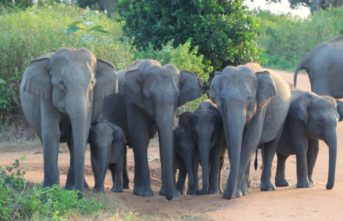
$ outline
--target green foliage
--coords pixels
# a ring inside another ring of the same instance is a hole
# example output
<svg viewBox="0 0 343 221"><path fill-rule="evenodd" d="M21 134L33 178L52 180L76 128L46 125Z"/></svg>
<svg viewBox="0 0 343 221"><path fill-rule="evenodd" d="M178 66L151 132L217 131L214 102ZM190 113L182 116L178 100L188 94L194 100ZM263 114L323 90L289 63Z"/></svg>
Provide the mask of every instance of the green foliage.
<svg viewBox="0 0 343 221"><path fill-rule="evenodd" d="M17 160L10 166L0 167L0 220L6 221L7 220L66 220L69 216L75 214L88 215L99 212L105 206L92 199L86 197L80 199L77 191L70 191L64 190L57 186L47 187L43 188L38 185L29 185L23 177L25 173L20 168L19 160Z"/></svg>
<svg viewBox="0 0 343 221"><path fill-rule="evenodd" d="M133 61L133 54L131 50L131 44L122 37L121 25L108 19L105 15L96 11L85 10L75 7L68 6L61 4L55 4L46 6L35 6L26 10L15 13L7 14L0 16L0 28L1 32L0 41L0 78L6 82L0 82L0 120L4 120L6 115L15 112L19 110L19 103L18 90L22 75L25 69L29 64L31 60L41 55L55 50L61 47L87 48L94 52L97 57L108 60L114 63L117 68L122 68Z"/></svg>
<svg viewBox="0 0 343 221"><path fill-rule="evenodd" d="M196 74L202 82L207 82L209 73L213 71L213 67L210 65L204 63L204 55L198 55L198 47L191 48L191 42L189 39L185 44L181 44L174 48L173 46L173 42L171 41L164 45L162 47L160 50L154 50L152 45L150 44L145 50L137 51L135 57L138 58L154 59L159 61L163 65L168 63L173 64L181 70L189 71Z"/></svg>
<svg viewBox="0 0 343 221"><path fill-rule="evenodd" d="M259 25L258 36L258 45L262 48L263 52L261 58L262 64L271 67L286 69L294 69L306 53L317 44L323 42L328 41L338 36L343 34L343 27L342 23L343 15L343 8L339 8L319 12L312 16L304 20L289 15L279 16L265 12L261 12L256 15L257 21Z"/></svg>
<svg viewBox="0 0 343 221"><path fill-rule="evenodd" d="M206 1L200 0L193 1L179 0L164 1L154 0L140 0L136 1L124 0L118 0L118 12L125 21L123 29L127 35L133 39L135 45L140 49L153 46L154 49L159 49L173 39L173 46L176 47L180 44L184 44L189 38L193 47L198 46L199 53L204 55L205 64L212 64L216 70L231 64L239 64L256 59L258 52L255 42L255 23L253 18L242 4L242 0L219 1L213 0Z"/></svg>

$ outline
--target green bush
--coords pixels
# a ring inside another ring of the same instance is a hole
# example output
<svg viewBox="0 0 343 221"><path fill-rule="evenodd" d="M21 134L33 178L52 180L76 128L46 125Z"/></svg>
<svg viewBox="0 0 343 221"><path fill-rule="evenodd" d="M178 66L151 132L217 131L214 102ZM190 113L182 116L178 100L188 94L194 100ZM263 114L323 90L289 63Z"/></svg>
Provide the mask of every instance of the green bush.
<svg viewBox="0 0 343 221"><path fill-rule="evenodd" d="M343 8L339 8L319 12L312 16L304 20L289 15L279 16L264 12L257 13L256 18L259 25L258 33L258 44L263 50L261 61L262 60L264 65L284 69L294 69L306 53L318 43L330 40L342 34L343 34L343 27L342 23L343 15Z"/></svg>
<svg viewBox="0 0 343 221"><path fill-rule="evenodd" d="M85 215L89 215L97 212L104 208L104 206L93 199L87 198L79 198L79 195L77 191L70 191L64 190L57 186L47 187L43 188L39 185L34 185L27 183L23 177L25 173L20 169L19 160L17 160L10 166L0 167L0 220L6 221L7 220L64 220L68 217L75 214Z"/></svg>
<svg viewBox="0 0 343 221"><path fill-rule="evenodd" d="M172 40L174 48L191 38L191 45L198 48L199 53L204 55L205 64L211 63L215 69L220 69L230 64L238 64L253 60L257 58L258 50L255 43L256 36L254 19L242 4L242 0L219 1L215 0L204 1L200 0L195 1L177 0L166 1L152 0L141 0L137 1L123 0L119 0L117 5L119 13L125 21L123 28L126 34L133 39L135 46L140 49L145 48L150 44L155 48L159 49L168 42Z"/></svg>
<svg viewBox="0 0 343 221"><path fill-rule="evenodd" d="M61 4L55 4L47 6L35 6L23 11L17 13L7 14L0 16L0 28L1 32L0 41L0 117L3 121L8 114L18 111L19 107L18 88L24 71L32 59L61 47L72 47L76 48L85 47L94 52L96 56L113 62L117 68L122 68L133 61L133 57L132 48L129 42L123 38L120 24L107 19L105 15L95 11L86 10ZM78 29L68 34L66 30L70 30L72 25L77 26ZM107 31L108 33L99 32L99 27ZM88 28L83 27L87 24Z"/></svg>
<svg viewBox="0 0 343 221"><path fill-rule="evenodd" d="M154 50L151 44L144 50L136 51L135 56L137 58L146 58L158 60L162 65L170 63L178 67L178 69L183 70L189 71L196 74L203 83L205 83L208 81L209 73L213 71L213 67L210 65L204 63L204 55L198 55L198 47L191 48L191 42L189 39L185 44L181 44L174 48L173 46L173 42L171 41L164 45L162 47L160 50Z"/></svg>

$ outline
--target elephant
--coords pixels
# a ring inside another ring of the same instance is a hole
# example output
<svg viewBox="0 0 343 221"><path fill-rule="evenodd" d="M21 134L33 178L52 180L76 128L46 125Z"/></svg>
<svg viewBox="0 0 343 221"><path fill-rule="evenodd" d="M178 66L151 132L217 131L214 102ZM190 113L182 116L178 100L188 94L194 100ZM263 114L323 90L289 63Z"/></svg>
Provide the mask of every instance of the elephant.
<svg viewBox="0 0 343 221"><path fill-rule="evenodd" d="M261 191L271 191L275 189L271 181L271 163L276 150L276 145L281 135L284 122L286 118L290 104L291 96L290 88L286 81L276 74L268 71L262 71L248 63L247 65L232 66L228 66L221 71L216 73L210 85L209 96L218 106L222 119L224 131L224 136L228 149L228 153L230 161L230 172L223 195L225 199L239 198L243 194L247 194L248 190L248 178L246 174L253 153L261 143L264 145L263 152L263 169L260 187Z"/></svg>
<svg viewBox="0 0 343 221"><path fill-rule="evenodd" d="M343 55L343 35L328 42L318 44L307 53L297 67L294 73L294 86L296 87L297 80L297 76L301 69L305 69L308 74L311 86L311 90L316 93L320 95L328 95L333 97L337 99L343 98L343 90L342 83L343 79L342 75L343 65L342 59Z"/></svg>
<svg viewBox="0 0 343 221"><path fill-rule="evenodd" d="M196 193L197 189L194 182L193 167L195 159L195 155L196 147L192 133L192 126L190 121L192 113L190 112L183 112L179 117L179 125L173 130L174 140L175 161L174 164L174 177L179 168L178 178L176 184L178 191L183 194L184 192L184 187L187 174L188 176L188 189L187 194L193 195Z"/></svg>
<svg viewBox="0 0 343 221"><path fill-rule="evenodd" d="M105 96L118 92L118 83L114 66L110 63L96 58L92 52L87 49L60 48L54 52L43 56L33 60L25 71L20 86L20 95L21 105L25 116L30 126L34 128L40 139L43 145L44 177L43 186L50 186L55 184L59 184L59 173L57 160L58 156L58 146L59 142L67 142L70 149L71 163L68 173L68 178L66 186L67 189L77 189L82 193L84 186L84 173L85 151L90 125L93 120L97 119L103 108L96 103L102 103Z"/></svg>
<svg viewBox="0 0 343 221"><path fill-rule="evenodd" d="M335 100L329 96L320 96L312 92L307 92L300 90L292 90L292 99L288 114L285 123L283 132L277 148L277 170L275 178L275 182L276 186L288 186L288 182L285 178L285 162L289 155L296 154L297 170L297 188L307 188L313 186L312 174L318 153L318 140L321 139L329 146L329 170L328 181L326 187L328 189L333 189L335 178L335 171L337 148L336 126L340 116L337 111L337 105Z"/></svg>
<svg viewBox="0 0 343 221"><path fill-rule="evenodd" d="M202 170L202 188L197 194L215 194L221 192L220 187L220 175L223 164L224 157L226 149L222 125L222 120L216 104L209 100L204 100L199 106L191 115L192 129L195 142L197 147L196 151L200 156L200 162ZM197 181L198 162L196 162L196 167L194 175Z"/></svg>
<svg viewBox="0 0 343 221"><path fill-rule="evenodd" d="M161 176L162 185L159 193L163 195L169 200L179 194L173 181L173 123L176 108L191 100L198 98L201 94L201 85L199 79L192 73L185 71L179 71L174 65L170 64L162 66L158 61L149 59L141 59L136 61L123 70L118 71L119 87L119 95L108 96L103 105L103 115L107 120L120 126L124 131L127 141L133 147L135 165L134 184L133 194L141 196L153 196L150 180L150 175L147 158L147 149L150 139L158 132L162 171Z"/></svg>
<svg viewBox="0 0 343 221"><path fill-rule="evenodd" d="M93 123L92 123L89 134L89 139L91 150L91 163L95 181L94 192L104 192L104 181L107 169L111 170L113 186L111 190L113 192L123 192L123 175L124 159L126 155L126 142L124 134L121 128L105 120L101 119Z"/></svg>

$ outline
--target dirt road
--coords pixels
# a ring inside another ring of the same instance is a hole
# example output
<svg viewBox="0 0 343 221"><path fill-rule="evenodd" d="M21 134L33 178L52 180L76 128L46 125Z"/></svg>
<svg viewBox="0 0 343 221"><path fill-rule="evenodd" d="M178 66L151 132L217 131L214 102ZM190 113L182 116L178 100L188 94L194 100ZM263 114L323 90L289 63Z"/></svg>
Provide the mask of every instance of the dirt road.
<svg viewBox="0 0 343 221"><path fill-rule="evenodd" d="M221 195L197 196L182 196L170 202L157 194L160 186L160 173L158 145L154 139L151 143L149 150L149 163L151 171L152 187L155 192L154 197L144 198L132 195L132 189L126 190L122 193L116 194L126 206L136 214L155 215L163 217L187 216L192 215L200 215L205 220L311 220L343 220L343 152L341 148L343 145L343 124L341 123L338 128L338 151L336 175L336 181L334 189L329 191L325 189L328 172L328 149L322 141L320 144L320 150L313 177L315 182L315 187L308 189L295 189L296 182L295 157L290 157L287 162L287 167L286 176L291 186L289 187L279 188L273 192L260 192L258 187L261 173L259 168L256 172L251 168L252 189L248 196L229 201L222 199ZM23 163L23 167L26 171L26 178L31 181L36 182L41 182L43 173L42 164L42 152L37 150L14 152L0 152L0 164L4 165L12 163L16 158L25 155L27 159ZM59 156L59 163L61 175L61 183L64 184L69 163L69 155L66 151ZM94 183L90 166L89 154L87 154L86 178L91 187ZM300 75L298 78L298 87L309 90L309 83L306 75ZM131 181L133 180L133 159L132 150L128 150L128 154L129 170ZM287 81L292 82L293 74L278 71ZM108 189L112 186L109 174L106 179L107 194L113 194ZM228 169L226 165L223 173L222 184L225 184L228 173ZM276 166L274 161L273 170L273 178ZM258 164L262 165L260 159Z"/></svg>

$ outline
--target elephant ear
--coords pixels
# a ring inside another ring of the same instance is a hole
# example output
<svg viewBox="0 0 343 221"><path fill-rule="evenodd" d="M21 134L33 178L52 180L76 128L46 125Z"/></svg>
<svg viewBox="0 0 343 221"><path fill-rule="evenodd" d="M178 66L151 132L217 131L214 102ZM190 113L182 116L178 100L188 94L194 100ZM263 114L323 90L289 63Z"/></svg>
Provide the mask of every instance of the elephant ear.
<svg viewBox="0 0 343 221"><path fill-rule="evenodd" d="M20 90L22 90L30 93L34 95L40 96L47 99L51 99L52 93L51 76L50 78L49 71L49 65L50 59L52 54L47 54L32 61L29 66L25 71L23 77L20 87Z"/></svg>
<svg viewBox="0 0 343 221"><path fill-rule="evenodd" d="M116 71L115 66L111 63L110 62L99 59L97 59L96 74L96 82L94 90L94 99L104 98L104 97L118 92L118 78L115 71Z"/></svg>
<svg viewBox="0 0 343 221"><path fill-rule="evenodd" d="M178 100L178 106L180 106L186 103L187 102L197 98L201 96L201 85L199 80L197 76L189 72L183 71L180 72L179 82L179 86L180 94Z"/></svg>
<svg viewBox="0 0 343 221"><path fill-rule="evenodd" d="M311 102L311 96L307 93L306 92L300 96L296 99L292 101L290 106L289 109L288 115L294 118L295 118L299 119L305 123L307 123L308 119L308 109Z"/></svg>
<svg viewBox="0 0 343 221"><path fill-rule="evenodd" d="M127 99L138 106L140 108L144 108L143 96L141 84L142 84L142 79L140 70L136 69L132 69L134 70L128 70L125 74L120 86L121 88L120 93Z"/></svg>
<svg viewBox="0 0 343 221"><path fill-rule="evenodd" d="M256 95L257 107L259 109L274 96L276 95L276 90L274 82L269 72L268 71L265 71L261 72L256 72L257 80L258 78L258 83Z"/></svg>
<svg viewBox="0 0 343 221"><path fill-rule="evenodd" d="M209 97L211 101L216 102L216 97L219 95L220 91L220 86L221 72L217 72L219 71L215 72L214 78L212 80L210 85L210 89L208 94L208 98Z"/></svg>
<svg viewBox="0 0 343 221"><path fill-rule="evenodd" d="M339 115L339 121L342 121L343 119L343 102L338 100L336 100L337 106L337 111Z"/></svg>
<svg viewBox="0 0 343 221"><path fill-rule="evenodd" d="M190 131L192 127L192 119L193 115L192 113L187 111L187 112L182 113L179 117L179 126L186 129Z"/></svg>

